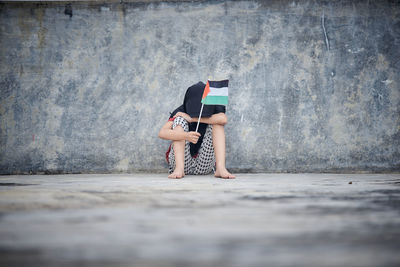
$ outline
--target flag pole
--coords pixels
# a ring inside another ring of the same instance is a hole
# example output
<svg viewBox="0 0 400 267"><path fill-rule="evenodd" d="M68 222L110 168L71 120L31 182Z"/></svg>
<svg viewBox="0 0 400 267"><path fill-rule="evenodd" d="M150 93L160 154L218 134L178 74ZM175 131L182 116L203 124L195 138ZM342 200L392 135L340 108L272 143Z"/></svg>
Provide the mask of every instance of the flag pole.
<svg viewBox="0 0 400 267"><path fill-rule="evenodd" d="M198 131L198 127L199 127L200 120L202 113L204 104L202 104L199 117L198 120L196 128L196 133Z"/></svg>

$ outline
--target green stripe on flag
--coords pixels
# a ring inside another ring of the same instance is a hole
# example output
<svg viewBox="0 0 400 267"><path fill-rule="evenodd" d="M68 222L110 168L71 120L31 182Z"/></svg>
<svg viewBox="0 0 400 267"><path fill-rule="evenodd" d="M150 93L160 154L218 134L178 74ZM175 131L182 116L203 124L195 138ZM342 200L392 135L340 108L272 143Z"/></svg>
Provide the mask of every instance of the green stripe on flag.
<svg viewBox="0 0 400 267"><path fill-rule="evenodd" d="M204 100L203 98L201 102L206 105L228 105L228 96L212 96L208 95Z"/></svg>

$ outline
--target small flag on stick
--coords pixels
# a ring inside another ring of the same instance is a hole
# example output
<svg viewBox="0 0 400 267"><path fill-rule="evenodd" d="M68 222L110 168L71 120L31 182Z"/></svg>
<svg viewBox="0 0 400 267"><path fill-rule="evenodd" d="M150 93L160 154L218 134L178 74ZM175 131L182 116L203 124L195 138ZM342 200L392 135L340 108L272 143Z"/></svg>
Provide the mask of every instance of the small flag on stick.
<svg viewBox="0 0 400 267"><path fill-rule="evenodd" d="M224 80L220 81L207 81L207 83L204 90L201 102L206 105L227 105L228 103L228 86L229 80Z"/></svg>
<svg viewBox="0 0 400 267"><path fill-rule="evenodd" d="M215 81L210 81L208 80L204 90L201 102L202 104L198 121L196 129L197 133L204 105L227 105L228 103L228 86L229 80Z"/></svg>

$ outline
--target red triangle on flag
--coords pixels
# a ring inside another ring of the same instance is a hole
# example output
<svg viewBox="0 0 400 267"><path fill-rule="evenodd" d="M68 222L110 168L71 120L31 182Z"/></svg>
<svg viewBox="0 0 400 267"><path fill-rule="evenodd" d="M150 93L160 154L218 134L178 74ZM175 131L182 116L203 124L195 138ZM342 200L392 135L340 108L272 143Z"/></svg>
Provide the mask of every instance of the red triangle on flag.
<svg viewBox="0 0 400 267"><path fill-rule="evenodd" d="M209 94L210 90L209 86L209 82L208 80L203 93L202 99L205 99L208 94Z"/></svg>

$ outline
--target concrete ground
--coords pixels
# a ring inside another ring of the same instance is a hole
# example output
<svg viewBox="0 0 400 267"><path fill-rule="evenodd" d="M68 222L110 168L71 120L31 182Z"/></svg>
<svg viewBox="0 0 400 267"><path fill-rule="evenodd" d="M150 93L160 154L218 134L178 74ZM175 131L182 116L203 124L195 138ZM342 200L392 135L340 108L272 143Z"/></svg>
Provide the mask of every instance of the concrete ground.
<svg viewBox="0 0 400 267"><path fill-rule="evenodd" d="M400 174L239 174L235 180L216 179L211 176L188 176L180 180L168 180L165 174L94 175L60 175L0 176L0 266L228 266L400 266Z"/></svg>

